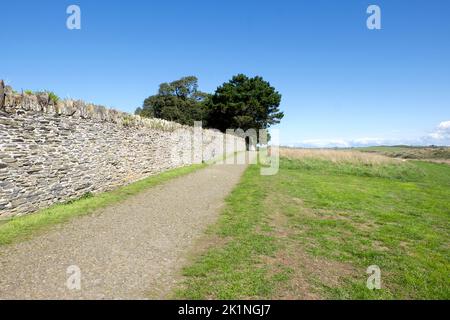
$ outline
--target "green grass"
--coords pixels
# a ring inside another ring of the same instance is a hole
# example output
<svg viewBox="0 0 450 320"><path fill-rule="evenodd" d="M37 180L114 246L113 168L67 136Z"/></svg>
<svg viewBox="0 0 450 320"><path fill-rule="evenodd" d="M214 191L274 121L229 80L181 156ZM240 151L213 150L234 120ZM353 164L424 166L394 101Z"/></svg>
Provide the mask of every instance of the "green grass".
<svg viewBox="0 0 450 320"><path fill-rule="evenodd" d="M283 159L283 169L298 170L308 172L320 172L323 174L340 176L345 175L350 175L368 177L376 177L394 179L404 181L416 180L424 176L424 172L422 169L411 163L393 164L389 163L383 164L369 164L346 162L337 162L330 166L330 161L311 158L305 158L301 159Z"/></svg>
<svg viewBox="0 0 450 320"><path fill-rule="evenodd" d="M192 260L192 264L184 269L184 284L176 291L176 297L198 299L208 298L227 299L297 297L291 285L301 280L307 284L307 290L321 298L344 299L450 299L450 165L411 161L394 165L358 165L316 160L309 161L281 159L279 173L274 176L260 176L257 166L250 166L240 183L227 200L227 205L219 221L208 233L223 240ZM371 265L379 265L382 273L382 289L373 291L366 288L366 268Z"/></svg>
<svg viewBox="0 0 450 320"><path fill-rule="evenodd" d="M59 96L54 93L55 92L50 91L46 91L48 95L50 100L55 104L60 100Z"/></svg>
<svg viewBox="0 0 450 320"><path fill-rule="evenodd" d="M211 249L194 264L183 271L187 278L187 288L176 293L177 297L196 299L203 299L211 296L220 299L232 299L236 297L255 297L269 295L271 282L266 277L264 268L254 268L258 263L257 256L262 255L269 255L276 250L276 244L273 237L256 231L257 228L268 229L263 203L268 191L260 189L260 180L253 177L258 176L259 168L252 165L245 173L240 184L226 200L227 207L222 214L220 220L217 225L212 227L208 232L229 240L226 245Z"/></svg>
<svg viewBox="0 0 450 320"><path fill-rule="evenodd" d="M169 180L192 172L205 166L204 164L198 164L167 171L119 188L109 192L106 192L95 195L88 194L80 199L70 201L64 204L58 204L33 214L17 217L3 222L0 226L0 245L10 244L14 241L22 240L35 234L36 232L45 230L47 227L67 221L74 217L88 214L94 211L111 205L119 202L146 189Z"/></svg>

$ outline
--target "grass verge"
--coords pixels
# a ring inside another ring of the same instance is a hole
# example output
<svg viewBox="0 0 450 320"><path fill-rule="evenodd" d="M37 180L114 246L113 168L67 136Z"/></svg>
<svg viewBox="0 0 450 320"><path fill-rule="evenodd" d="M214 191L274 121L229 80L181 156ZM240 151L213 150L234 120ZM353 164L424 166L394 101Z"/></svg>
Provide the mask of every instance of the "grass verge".
<svg viewBox="0 0 450 320"><path fill-rule="evenodd" d="M58 204L48 208L32 214L13 218L0 225L0 245L10 244L14 241L22 240L52 225L64 222L74 217L88 214L94 211L111 205L119 202L146 189L169 180L192 172L206 166L205 164L197 164L167 171L141 180L136 182L116 189L112 191L98 194L89 197L85 197L62 204Z"/></svg>
<svg viewBox="0 0 450 320"><path fill-rule="evenodd" d="M380 146L378 147L367 147L357 148L355 149L364 152L375 153L392 157L408 159L437 160L450 160L450 147L421 147L399 146L394 147L386 146Z"/></svg>
<svg viewBox="0 0 450 320"><path fill-rule="evenodd" d="M281 158L279 174L272 176L260 176L258 166L250 166L239 184L226 201L226 206L217 224L210 228L208 234L214 244L195 257L190 265L184 269L184 281L175 293L175 298L205 299L450 299L450 293L450 199L450 167L447 165L413 161L396 165L335 162L323 160ZM381 268L382 290L368 290L366 268L375 264Z"/></svg>

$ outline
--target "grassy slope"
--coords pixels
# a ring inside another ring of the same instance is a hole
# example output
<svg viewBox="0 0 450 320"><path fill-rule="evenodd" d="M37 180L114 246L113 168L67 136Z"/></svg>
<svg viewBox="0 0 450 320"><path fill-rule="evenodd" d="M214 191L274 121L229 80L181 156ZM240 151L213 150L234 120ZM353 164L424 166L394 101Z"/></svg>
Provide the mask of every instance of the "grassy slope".
<svg viewBox="0 0 450 320"><path fill-rule="evenodd" d="M397 165L369 166L331 163L327 161L282 159L279 175L261 177L256 166L250 167L239 185L227 199L227 206L218 223L209 232L211 238L219 238L218 244L208 249L184 270L185 282L175 295L181 298L337 298L341 299L416 298L449 299L450 295L449 219L450 215L450 165L414 162ZM376 264L382 269L382 289L374 291L366 289L366 267Z"/></svg>
<svg viewBox="0 0 450 320"><path fill-rule="evenodd" d="M380 146L378 147L371 147L355 148L355 150L366 152L370 152L382 154L387 156L394 157L409 159L419 159L450 160L450 147L436 147L432 148L428 147L421 147L399 146Z"/></svg>
<svg viewBox="0 0 450 320"><path fill-rule="evenodd" d="M87 197L64 204L59 204L30 215L23 216L11 219L0 226L0 245L8 244L16 240L20 240L25 238L52 225L66 221L74 217L84 215L126 199L127 198L155 185L162 183L176 177L187 174L205 166L202 164L184 167L171 170L155 175L112 191L98 194L91 197Z"/></svg>

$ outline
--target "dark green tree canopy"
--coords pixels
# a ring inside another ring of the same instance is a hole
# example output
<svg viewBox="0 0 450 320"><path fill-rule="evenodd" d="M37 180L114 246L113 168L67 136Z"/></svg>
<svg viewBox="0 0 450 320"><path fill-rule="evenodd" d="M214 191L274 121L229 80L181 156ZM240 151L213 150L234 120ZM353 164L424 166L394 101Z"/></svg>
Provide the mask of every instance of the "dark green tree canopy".
<svg viewBox="0 0 450 320"><path fill-rule="evenodd" d="M135 113L145 117L154 117L189 125L193 125L194 121L203 121L203 126L222 130L240 128L244 130L253 129L265 129L280 122L284 115L279 109L281 96L272 86L261 77L250 78L242 74L235 76L228 82L217 88L213 95L198 91L198 81L196 77L192 76L182 78L173 82L160 84L158 93L145 99L142 108L137 108Z"/></svg>
<svg viewBox="0 0 450 320"><path fill-rule="evenodd" d="M187 125L193 125L194 121L202 121L205 117L205 103L209 95L198 90L198 79L192 75L169 83L162 83L159 88L158 93L145 99L142 108L137 108L135 113L145 117L154 117L176 122Z"/></svg>
<svg viewBox="0 0 450 320"><path fill-rule="evenodd" d="M279 109L281 99L281 95L267 82L263 78L258 76L251 78L241 74L235 76L228 82L219 87L211 98L208 115L208 124L212 127L222 130L239 128L246 130L252 128L257 129L265 129L272 125L280 122L284 115Z"/></svg>

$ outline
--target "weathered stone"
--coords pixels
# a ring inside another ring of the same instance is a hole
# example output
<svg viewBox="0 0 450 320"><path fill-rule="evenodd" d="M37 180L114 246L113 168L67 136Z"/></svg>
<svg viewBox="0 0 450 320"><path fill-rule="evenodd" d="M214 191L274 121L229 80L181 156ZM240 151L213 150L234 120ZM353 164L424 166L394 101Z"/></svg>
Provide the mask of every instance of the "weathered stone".
<svg viewBox="0 0 450 320"><path fill-rule="evenodd" d="M24 94L22 95L21 104L21 108L26 111L30 110L33 111L41 111L42 109L38 102L38 98L36 95L28 94Z"/></svg>
<svg viewBox="0 0 450 320"><path fill-rule="evenodd" d="M13 207L17 207L26 203L28 201L24 198L20 198L22 199L15 199L11 201L11 206Z"/></svg>
<svg viewBox="0 0 450 320"><path fill-rule="evenodd" d="M13 119L5 118L0 118L0 125L11 126L17 126L17 124Z"/></svg>
<svg viewBox="0 0 450 320"><path fill-rule="evenodd" d="M57 114L61 114L63 109L65 108L65 102L62 100L58 100L55 106L54 111Z"/></svg>
<svg viewBox="0 0 450 320"><path fill-rule="evenodd" d="M30 168L27 168L27 173L30 174L36 173L42 170L42 168L40 167L34 167L34 166Z"/></svg>
<svg viewBox="0 0 450 320"><path fill-rule="evenodd" d="M61 109L61 114L69 116L73 116L76 110L74 108L74 102L71 100L64 100L63 102L62 111Z"/></svg>
<svg viewBox="0 0 450 320"><path fill-rule="evenodd" d="M192 128L159 119L147 119L79 101L61 100L54 105L46 104L46 95L17 94L9 86L4 86L4 97L3 108L0 113L0 217L30 213L42 207L76 198L87 192L99 192L109 190L121 185L130 183L159 172L188 164L192 159L208 161L215 155L220 155L223 148L224 134L210 130L203 130L204 139L196 142L199 147L192 157L191 148Z"/></svg>
<svg viewBox="0 0 450 320"><path fill-rule="evenodd" d="M5 93L5 88L4 81L2 80L0 80L0 110L3 109Z"/></svg>
<svg viewBox="0 0 450 320"><path fill-rule="evenodd" d="M84 102L80 100L78 100L73 103L74 110L75 108L75 114L74 112L73 116L78 117L86 118L86 106Z"/></svg>
<svg viewBox="0 0 450 320"><path fill-rule="evenodd" d="M37 93L37 98L38 102L42 109L46 108L48 106L49 102L49 97L48 93L39 93L38 95Z"/></svg>

